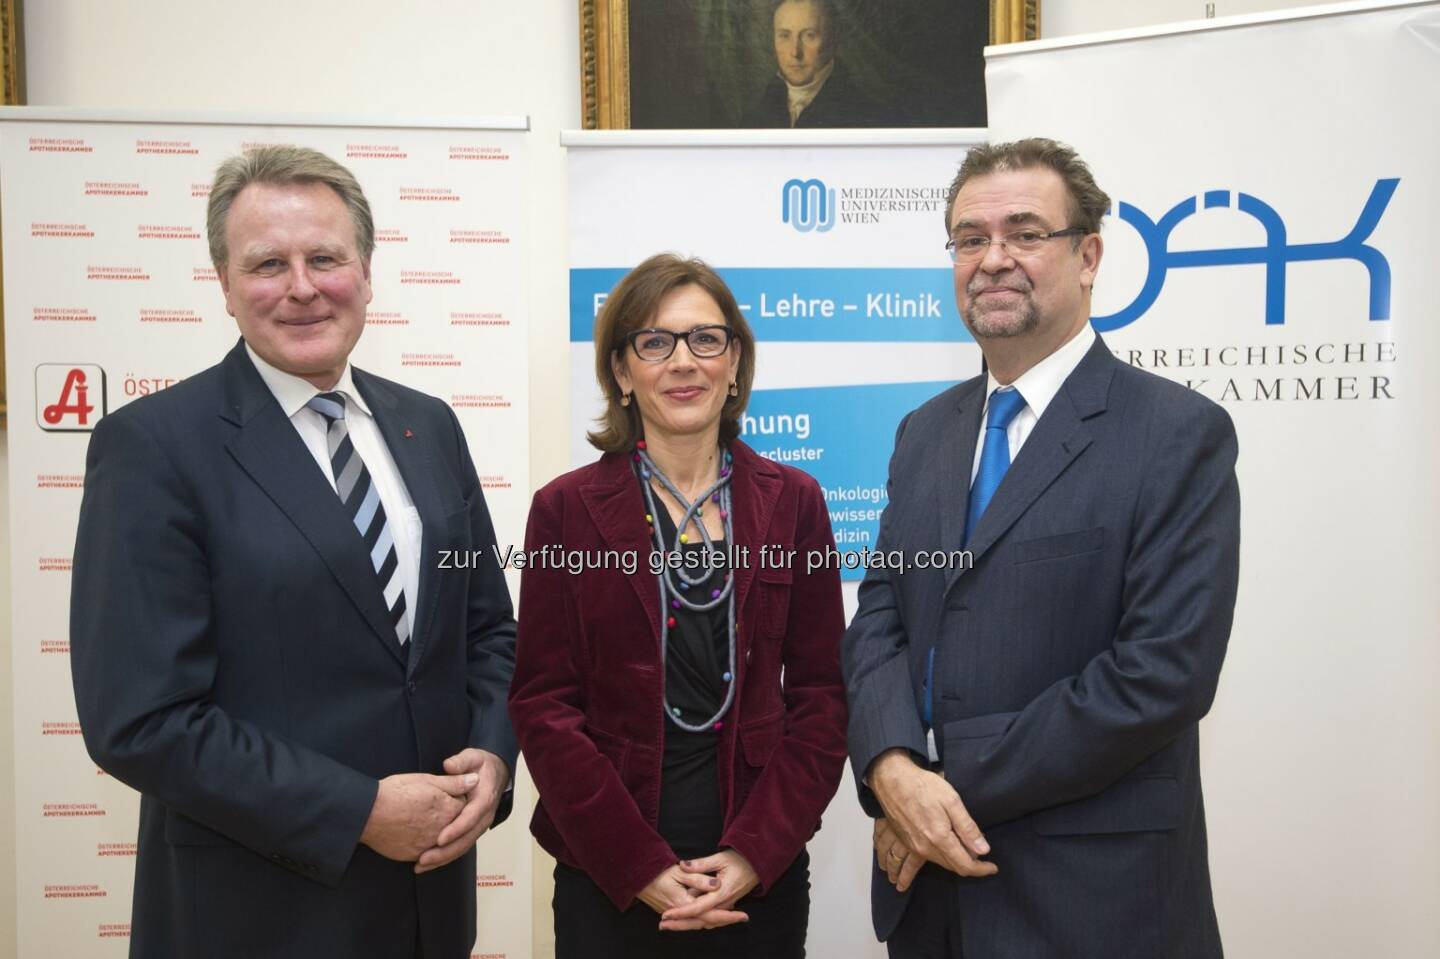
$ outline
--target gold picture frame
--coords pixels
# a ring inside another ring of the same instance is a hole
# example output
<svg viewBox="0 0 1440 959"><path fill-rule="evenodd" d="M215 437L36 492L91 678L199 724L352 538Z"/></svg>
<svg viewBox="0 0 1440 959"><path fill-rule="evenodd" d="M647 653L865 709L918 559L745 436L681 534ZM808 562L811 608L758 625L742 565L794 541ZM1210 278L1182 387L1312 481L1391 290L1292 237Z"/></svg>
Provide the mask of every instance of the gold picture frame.
<svg viewBox="0 0 1440 959"><path fill-rule="evenodd" d="M642 4L646 0L580 0L582 112L583 127L587 129L628 129L632 127L631 103L631 3ZM1038 39L1040 0L988 0L989 44L998 44ZM953 9L963 9L966 4L950 1ZM675 9L681 9L675 0L664 0ZM893 0L887 0L885 7L893 11ZM933 125L924 123L902 123L897 125ZM705 128L705 122L692 125ZM981 0L967 0L977 4Z"/></svg>
<svg viewBox="0 0 1440 959"><path fill-rule="evenodd" d="M0 103L7 105L22 105L26 102L25 85L23 26L23 0L0 0ZM0 426L5 426L8 407L6 388L3 290L0 290ZM3 276L3 259L0 259L0 276Z"/></svg>
<svg viewBox="0 0 1440 959"><path fill-rule="evenodd" d="M0 0L0 34L4 34L0 46L0 71L3 75L3 104L8 105L21 105L25 103L25 81L22 15L22 0Z"/></svg>

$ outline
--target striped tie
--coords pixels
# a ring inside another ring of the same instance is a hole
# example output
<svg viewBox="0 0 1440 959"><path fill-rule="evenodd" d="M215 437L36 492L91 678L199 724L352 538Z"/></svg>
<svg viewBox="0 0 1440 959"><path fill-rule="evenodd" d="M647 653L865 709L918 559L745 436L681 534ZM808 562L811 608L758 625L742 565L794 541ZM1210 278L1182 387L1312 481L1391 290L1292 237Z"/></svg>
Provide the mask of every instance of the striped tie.
<svg viewBox="0 0 1440 959"><path fill-rule="evenodd" d="M361 457L351 441L345 417L347 401L341 392L316 394L306 405L324 418L327 424L327 441L331 467L337 493L345 510L362 537L377 575L398 641L403 648L409 640L409 626L400 570L392 534L378 491Z"/></svg>

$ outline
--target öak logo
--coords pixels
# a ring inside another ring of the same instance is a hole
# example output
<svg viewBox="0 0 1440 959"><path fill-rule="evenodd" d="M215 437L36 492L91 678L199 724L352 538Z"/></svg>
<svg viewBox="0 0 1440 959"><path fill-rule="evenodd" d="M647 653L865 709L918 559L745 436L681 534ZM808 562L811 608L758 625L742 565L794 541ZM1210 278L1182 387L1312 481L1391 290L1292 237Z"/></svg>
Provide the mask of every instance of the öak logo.
<svg viewBox="0 0 1440 959"><path fill-rule="evenodd" d="M1170 235L1179 224L1197 212L1197 196L1180 201L1156 221L1131 203L1119 202L1118 217L1138 232L1148 256L1147 278L1134 300L1126 307L1110 315L1091 318L1094 328L1101 333L1123 328L1142 316L1156 301L1171 269L1256 264L1265 266L1265 324L1284 325L1287 265L1294 262L1345 260L1361 263L1369 279L1368 308L1370 321L1390 320L1391 269L1385 256L1367 242L1380 221L1398 185L1399 178L1378 179L1351 230L1339 240L1290 244L1286 223L1275 209L1253 195L1236 192L1235 209L1256 219L1265 231L1265 243L1258 246L1178 251L1169 249ZM1205 191L1202 198L1205 209L1232 207L1230 190Z"/></svg>
<svg viewBox="0 0 1440 959"><path fill-rule="evenodd" d="M823 181L813 178L803 180L795 178L787 181L782 188L782 222L790 224L799 232L804 233L813 231L822 233L830 231L835 224L836 208L836 194L834 188L828 188Z"/></svg>
<svg viewBox="0 0 1440 959"><path fill-rule="evenodd" d="M53 432L92 432L98 420L106 414L105 372L98 365L60 364L38 364L35 370L36 404L37 423L42 430Z"/></svg>

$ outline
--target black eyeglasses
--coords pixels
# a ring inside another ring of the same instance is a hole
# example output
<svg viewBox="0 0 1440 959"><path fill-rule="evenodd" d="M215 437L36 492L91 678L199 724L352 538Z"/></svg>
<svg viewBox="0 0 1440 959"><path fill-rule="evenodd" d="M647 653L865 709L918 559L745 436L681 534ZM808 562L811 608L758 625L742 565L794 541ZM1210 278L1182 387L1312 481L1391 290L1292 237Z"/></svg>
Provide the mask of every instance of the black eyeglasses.
<svg viewBox="0 0 1440 959"><path fill-rule="evenodd" d="M1033 229L1017 230L995 240L983 233L963 233L953 236L945 245L954 263L969 263L983 259L992 243L997 243L1012 256L1025 257L1037 254L1048 240L1061 237L1086 235L1088 231L1076 226L1047 233Z"/></svg>
<svg viewBox="0 0 1440 959"><path fill-rule="evenodd" d="M713 358L725 353L732 339L732 329L723 325L702 325L681 333L660 329L640 329L627 334L626 339L638 357L646 362L660 362L666 360L673 354L678 341L684 340L692 356L699 358Z"/></svg>

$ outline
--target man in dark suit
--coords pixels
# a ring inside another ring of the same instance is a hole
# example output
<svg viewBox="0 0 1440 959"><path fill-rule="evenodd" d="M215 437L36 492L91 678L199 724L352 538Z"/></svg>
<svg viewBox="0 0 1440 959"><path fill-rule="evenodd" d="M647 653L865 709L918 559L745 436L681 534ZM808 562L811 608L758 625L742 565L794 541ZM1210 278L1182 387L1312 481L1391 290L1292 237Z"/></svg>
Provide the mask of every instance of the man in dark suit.
<svg viewBox="0 0 1440 959"><path fill-rule="evenodd" d="M467 957L475 936L474 841L509 812L507 785L518 753L504 704L513 667L514 623L506 585L492 555L493 529L462 431L443 402L350 367L348 357L365 323L375 231L367 202L351 173L320 153L295 147L264 147L223 163L211 191L207 222L211 254L243 340L218 365L103 418L91 439L75 557L71 617L73 676L84 739L97 764L142 793L131 944L135 957ZM460 550L473 561L442 564L435 557Z"/></svg>
<svg viewBox="0 0 1440 959"><path fill-rule="evenodd" d="M747 128L809 128L882 126L889 122L900 125L855 82L843 63L836 58L840 33L832 0L777 0L772 17L777 70L763 91L760 99L746 113L740 125Z"/></svg>
<svg viewBox="0 0 1440 959"><path fill-rule="evenodd" d="M906 552L968 550L971 558L942 569L873 570L860 587L859 610L844 640L843 659L851 711L849 745L862 805L877 818L872 902L876 929L894 957L1177 959L1222 955L1209 881L1198 755L1198 722L1212 703L1229 634L1238 575L1238 501L1235 434L1226 413L1200 395L1117 361L1089 325L1091 291L1104 247L1097 230L1110 202L1073 150L1039 139L976 148L967 157L950 191L946 222L960 312L984 353L989 372L946 391L906 416L897 433L878 548Z"/></svg>

